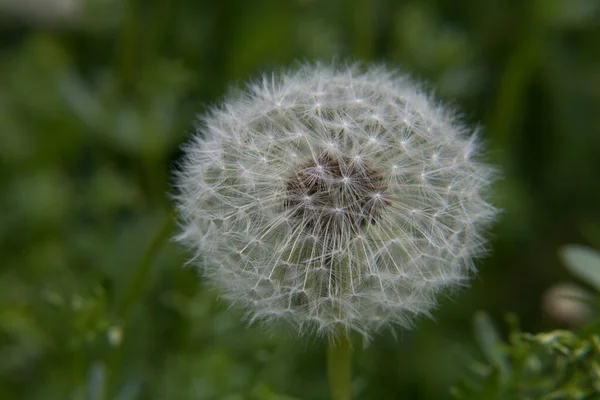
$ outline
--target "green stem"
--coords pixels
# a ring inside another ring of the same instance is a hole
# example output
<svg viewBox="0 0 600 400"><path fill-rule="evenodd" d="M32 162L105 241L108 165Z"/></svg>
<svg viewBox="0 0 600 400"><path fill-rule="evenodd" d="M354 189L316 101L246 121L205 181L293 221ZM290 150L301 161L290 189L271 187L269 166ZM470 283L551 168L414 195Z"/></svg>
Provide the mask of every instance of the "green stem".
<svg viewBox="0 0 600 400"><path fill-rule="evenodd" d="M133 276L121 300L117 305L116 316L117 324L124 329L128 324L132 310L143 294L152 265L163 245L167 243L172 233L175 218L173 213L168 213L165 217L164 221L158 229L150 243L143 254L135 268ZM103 398L107 400L113 397L113 393L122 358L123 346L119 345L109 350L106 360L106 375L104 383Z"/></svg>
<svg viewBox="0 0 600 400"><path fill-rule="evenodd" d="M328 376L331 400L351 400L351 360L352 352L349 340L346 335L341 334L337 340L330 340L328 344L327 355L327 360Z"/></svg>
<svg viewBox="0 0 600 400"><path fill-rule="evenodd" d="M117 307L117 316L121 321L126 322L132 309L141 295L151 270L152 264L164 244L166 244L171 236L175 218L173 213L168 213L140 260L135 269L133 277L127 288L126 292Z"/></svg>
<svg viewBox="0 0 600 400"><path fill-rule="evenodd" d="M540 65L545 35L545 26L536 15L537 5L535 1L525 6L528 18L524 23L526 27L519 40L518 46L510 57L500 80L499 90L497 95L496 104L490 108L487 125L489 131L495 147L505 149L507 153L514 145L514 141L518 139L521 132L519 128L522 123L526 111L525 102L528 88ZM504 163L507 161L499 158L498 163Z"/></svg>
<svg viewBox="0 0 600 400"><path fill-rule="evenodd" d="M124 6L124 15L117 42L116 57L118 76L120 80L121 88L131 89L136 81L136 75L140 68L140 39L142 36L141 30L142 26L141 15L141 0L126 0Z"/></svg>
<svg viewBox="0 0 600 400"><path fill-rule="evenodd" d="M354 11L351 15L352 20L351 25L352 38L355 55L362 59L366 60L373 57L375 41L374 34L376 31L374 28L374 21L375 17L374 13L374 9L370 1L354 0L350 2L351 7Z"/></svg>

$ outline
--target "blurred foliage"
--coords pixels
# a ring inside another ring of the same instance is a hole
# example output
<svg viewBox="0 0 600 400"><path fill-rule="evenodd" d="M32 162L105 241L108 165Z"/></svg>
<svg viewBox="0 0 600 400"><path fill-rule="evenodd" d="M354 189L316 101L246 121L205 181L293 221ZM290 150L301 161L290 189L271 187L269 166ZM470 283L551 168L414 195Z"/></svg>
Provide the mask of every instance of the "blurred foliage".
<svg viewBox="0 0 600 400"><path fill-rule="evenodd" d="M546 288L569 277L555 254L562 244L575 242L600 247L600 3L594 0L481 1L307 0L204 1L190 0L0 0L0 399L324 399L327 395L323 344L309 337L300 341L285 331L265 334L259 327L245 327L238 310L228 310L185 263L183 251L166 239L173 233L169 178L180 154L179 147L191 135L195 116L217 101L230 85L301 60L353 59L386 62L431 83L440 97L461 109L468 123L481 123L490 158L505 172L494 201L505 210L493 233L492 254L478 264L481 272L471 288L442 303L434 321L421 321L415 330L380 335L367 350L356 345L354 392L361 399L444 399L472 354L484 353L471 338L469 322L477 309L485 309L495 319L506 311L516 311L524 331L537 332L565 328L542 312L541 299ZM554 342L576 352L591 336L565 334L546 344L543 336L522 336L515 349L533 346L550 349L549 357L559 358Z"/></svg>
<svg viewBox="0 0 600 400"><path fill-rule="evenodd" d="M544 400L574 400L595 399L600 396L600 335L596 334L584 336L563 329L535 335L521 332L515 327L511 333L509 344L505 344L506 354L498 353L498 358L502 359L502 363L494 363L490 366L481 364L472 365L473 374L477 374L475 379L465 379L451 390L455 398L463 400L471 399L476 400L494 399L505 400L539 399Z"/></svg>
<svg viewBox="0 0 600 400"><path fill-rule="evenodd" d="M600 292L596 292L595 296L569 299L580 303L581 307L590 306L596 316L588 320L586 325L575 332L567 330L554 330L549 332L534 334L520 332L515 314L509 315L507 319L511 328L508 344L502 341L490 318L485 313L478 313L475 318L475 333L488 363L472 362L469 375L451 390L456 400L522 400L529 399L552 400L579 400L600 398ZM598 291L600 290L600 253L581 246L569 245L561 248L561 255L571 272L581 277Z"/></svg>

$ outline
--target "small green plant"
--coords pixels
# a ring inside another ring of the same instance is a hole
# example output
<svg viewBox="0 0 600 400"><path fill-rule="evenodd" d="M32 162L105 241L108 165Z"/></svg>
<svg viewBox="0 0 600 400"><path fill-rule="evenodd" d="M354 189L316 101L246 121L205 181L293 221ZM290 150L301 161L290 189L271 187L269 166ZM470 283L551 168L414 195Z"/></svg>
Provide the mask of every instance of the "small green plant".
<svg viewBox="0 0 600 400"><path fill-rule="evenodd" d="M592 308L594 316L582 327L577 331L559 330L535 334L520 332L516 316L510 314L507 318L510 329L508 342L503 342L489 317L483 313L477 314L475 318L475 334L486 359L486 363L472 362L471 373L452 389L453 398L464 400L471 399L483 400L487 399L518 400L538 399L543 400L573 400L596 399L600 397L600 334L598 330L600 313L598 313L599 298L597 294L594 299L580 298L572 300L588 303ZM596 289L600 291L600 253L584 246L569 245L561 249L560 256L570 271Z"/></svg>

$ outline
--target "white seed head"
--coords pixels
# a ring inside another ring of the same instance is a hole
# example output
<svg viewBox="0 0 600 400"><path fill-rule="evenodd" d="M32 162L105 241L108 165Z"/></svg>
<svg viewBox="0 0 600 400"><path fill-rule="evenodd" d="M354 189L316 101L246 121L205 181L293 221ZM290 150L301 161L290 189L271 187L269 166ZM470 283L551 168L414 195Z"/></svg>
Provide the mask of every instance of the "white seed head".
<svg viewBox="0 0 600 400"><path fill-rule="evenodd" d="M453 114L422 91L407 77L381 67L364 70L357 66L340 68L318 64L307 65L279 76L267 76L248 87L247 93L227 99L222 106L203 117L197 134L185 148L186 156L177 175L177 204L181 215L182 233L177 237L197 254L194 260L205 277L219 288L225 298L245 306L250 321L290 321L300 333L314 331L326 335L354 330L368 338L370 334L393 324L409 327L417 315L429 314L440 291L463 286L473 268L473 259L484 251L483 230L495 216L495 208L485 200L484 193L491 181L493 169L477 160L479 147L474 133L458 121Z"/></svg>

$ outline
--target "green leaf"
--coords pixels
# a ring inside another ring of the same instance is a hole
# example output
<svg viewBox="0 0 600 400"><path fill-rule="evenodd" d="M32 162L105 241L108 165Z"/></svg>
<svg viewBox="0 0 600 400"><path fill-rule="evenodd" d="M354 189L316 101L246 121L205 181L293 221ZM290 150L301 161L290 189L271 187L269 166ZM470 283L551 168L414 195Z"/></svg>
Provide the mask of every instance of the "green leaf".
<svg viewBox="0 0 600 400"><path fill-rule="evenodd" d="M562 260L573 274L582 279L600 291L600 254L596 251L588 247L580 245L566 245L561 248L559 254Z"/></svg>
<svg viewBox="0 0 600 400"><path fill-rule="evenodd" d="M474 327L476 339L487 359L491 364L498 368L501 382L506 382L509 371L509 365L506 357L502 350L503 343L490 317L484 312L480 311L475 314L474 321Z"/></svg>

